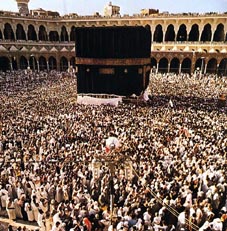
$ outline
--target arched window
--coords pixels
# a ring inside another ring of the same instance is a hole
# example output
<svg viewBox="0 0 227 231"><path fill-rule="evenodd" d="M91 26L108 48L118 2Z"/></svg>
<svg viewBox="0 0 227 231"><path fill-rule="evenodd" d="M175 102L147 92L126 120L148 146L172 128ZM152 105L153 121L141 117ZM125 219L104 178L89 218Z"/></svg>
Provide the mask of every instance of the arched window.
<svg viewBox="0 0 227 231"><path fill-rule="evenodd" d="M66 71L68 68L68 60L63 56L62 58L61 56L60 63L60 71Z"/></svg>
<svg viewBox="0 0 227 231"><path fill-rule="evenodd" d="M181 72L186 73L191 73L191 67L192 63L190 59L189 58L185 58L182 63L181 68Z"/></svg>
<svg viewBox="0 0 227 231"><path fill-rule="evenodd" d="M175 34L174 27L171 23L167 28L167 30L165 36L165 41L174 41L175 39Z"/></svg>
<svg viewBox="0 0 227 231"><path fill-rule="evenodd" d="M70 41L75 41L76 39L75 32L75 28L76 30L75 26L72 26L70 34Z"/></svg>
<svg viewBox="0 0 227 231"><path fill-rule="evenodd" d="M52 41L59 41L59 36L57 31L50 31L49 36L49 40Z"/></svg>
<svg viewBox="0 0 227 231"><path fill-rule="evenodd" d="M0 56L0 71L6 72L6 71L10 70L10 61L7 57L3 56Z"/></svg>
<svg viewBox="0 0 227 231"><path fill-rule="evenodd" d="M52 70L56 70L57 68L57 63L56 58L55 58L52 56L50 56L49 59L49 69Z"/></svg>
<svg viewBox="0 0 227 231"><path fill-rule="evenodd" d="M42 24L39 28L39 40L42 41L47 41L48 39L47 38L47 34L46 29Z"/></svg>
<svg viewBox="0 0 227 231"><path fill-rule="evenodd" d="M26 36L23 26L21 24L17 24L16 35L16 39L19 40L26 40Z"/></svg>
<svg viewBox="0 0 227 231"><path fill-rule="evenodd" d="M48 70L47 69L47 62L45 57L41 56L39 59L39 65L40 71Z"/></svg>
<svg viewBox="0 0 227 231"><path fill-rule="evenodd" d="M163 42L163 32L162 27L160 24L156 26L154 34L154 38L153 41L156 42Z"/></svg>
<svg viewBox="0 0 227 231"><path fill-rule="evenodd" d="M213 58L209 60L207 64L207 68L206 72L209 73L216 73L217 71L217 60L214 58Z"/></svg>
<svg viewBox="0 0 227 231"><path fill-rule="evenodd" d="M33 25L29 25L28 28L27 37L28 35L28 40L37 41L37 34Z"/></svg>
<svg viewBox="0 0 227 231"><path fill-rule="evenodd" d="M180 62L178 58L173 58L170 63L170 72L175 73L179 73L179 66Z"/></svg>
<svg viewBox="0 0 227 231"><path fill-rule="evenodd" d="M28 65L27 59L23 56L21 56L20 59L19 63L20 61L20 69L23 69L21 70L26 69L27 69Z"/></svg>
<svg viewBox="0 0 227 231"><path fill-rule="evenodd" d="M7 40L15 40L15 36L11 26L9 23L6 23L4 29L4 38Z"/></svg>
<svg viewBox="0 0 227 231"><path fill-rule="evenodd" d="M67 41L68 41L68 33L65 26L63 26L61 30L61 41L64 41L62 42Z"/></svg>
<svg viewBox="0 0 227 231"><path fill-rule="evenodd" d="M212 32L211 29L211 25L210 24L206 24L204 27L204 28L201 35L201 40L202 42L211 41Z"/></svg>
<svg viewBox="0 0 227 231"><path fill-rule="evenodd" d="M193 24L195 25L192 25L192 27L189 33L189 37L188 41L199 41L199 28L197 24Z"/></svg>
<svg viewBox="0 0 227 231"><path fill-rule="evenodd" d="M167 58L162 58L161 60L160 58L159 65L159 72L163 73L167 73L168 71L168 62Z"/></svg>
<svg viewBox="0 0 227 231"><path fill-rule="evenodd" d="M181 24L183 25L180 25L177 35L177 41L187 41L187 29L185 24Z"/></svg>
<svg viewBox="0 0 227 231"><path fill-rule="evenodd" d="M216 29L214 33L214 37L213 41L218 41L219 42L220 41L224 41L225 37L224 30L224 25L222 24L218 24Z"/></svg>

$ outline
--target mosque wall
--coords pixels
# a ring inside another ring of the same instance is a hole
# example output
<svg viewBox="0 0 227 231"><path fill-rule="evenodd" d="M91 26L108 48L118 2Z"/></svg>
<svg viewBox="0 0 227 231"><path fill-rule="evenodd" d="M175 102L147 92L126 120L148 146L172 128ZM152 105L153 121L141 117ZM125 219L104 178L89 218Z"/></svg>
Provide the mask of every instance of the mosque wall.
<svg viewBox="0 0 227 231"><path fill-rule="evenodd" d="M77 27L96 26L141 26L149 25L151 29L152 44L151 49L151 64L154 72L181 72L194 73L194 71L198 71L222 74L226 74L227 70L227 14L222 14L204 15L186 14L168 15L160 14L152 16L132 17L121 17L79 16L50 17L42 16L22 16L6 14L0 15L0 53L4 60L8 60L10 69L24 69L28 67L38 70L50 69L66 70L70 65L75 66L75 30Z"/></svg>

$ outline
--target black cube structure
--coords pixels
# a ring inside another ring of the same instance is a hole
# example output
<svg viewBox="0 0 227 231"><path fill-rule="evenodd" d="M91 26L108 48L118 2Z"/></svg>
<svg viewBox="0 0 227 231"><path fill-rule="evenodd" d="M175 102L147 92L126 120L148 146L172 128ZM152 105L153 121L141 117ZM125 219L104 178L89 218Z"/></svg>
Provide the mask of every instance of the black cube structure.
<svg viewBox="0 0 227 231"><path fill-rule="evenodd" d="M78 93L112 94L124 96L129 96L133 94L140 95L147 87L149 83L151 46L151 33L149 25L145 27L141 26L116 26L114 27L81 27L75 29L76 43L76 53L77 81Z"/></svg>

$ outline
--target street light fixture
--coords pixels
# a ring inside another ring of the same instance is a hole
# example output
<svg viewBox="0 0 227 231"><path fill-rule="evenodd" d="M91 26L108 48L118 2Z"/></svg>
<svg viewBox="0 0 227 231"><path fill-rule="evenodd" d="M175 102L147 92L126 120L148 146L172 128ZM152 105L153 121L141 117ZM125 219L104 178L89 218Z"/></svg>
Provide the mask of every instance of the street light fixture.
<svg viewBox="0 0 227 231"><path fill-rule="evenodd" d="M120 167L124 167L124 172L126 179L131 179L132 177L132 163L128 156L124 152L127 151L120 147L120 143L116 137L109 137L106 141L106 153L104 154L96 154L95 157L92 162L92 167L93 175L97 180L100 176L100 171L103 164L108 168L110 175L109 185L110 193L110 220L111 226L113 226L113 222L114 200L114 181L113 179L115 174L115 170Z"/></svg>

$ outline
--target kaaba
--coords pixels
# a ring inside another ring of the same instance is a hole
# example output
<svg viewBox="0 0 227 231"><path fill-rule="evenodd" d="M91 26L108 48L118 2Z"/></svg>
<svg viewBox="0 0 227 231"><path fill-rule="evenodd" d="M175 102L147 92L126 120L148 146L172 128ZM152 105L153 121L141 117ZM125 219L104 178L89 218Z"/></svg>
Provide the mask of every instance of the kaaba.
<svg viewBox="0 0 227 231"><path fill-rule="evenodd" d="M75 61L77 72L77 93L112 94L123 96L140 95L147 87L149 83L151 46L151 32L149 26L114 26L112 27L79 27L75 29L75 57Z"/></svg>

